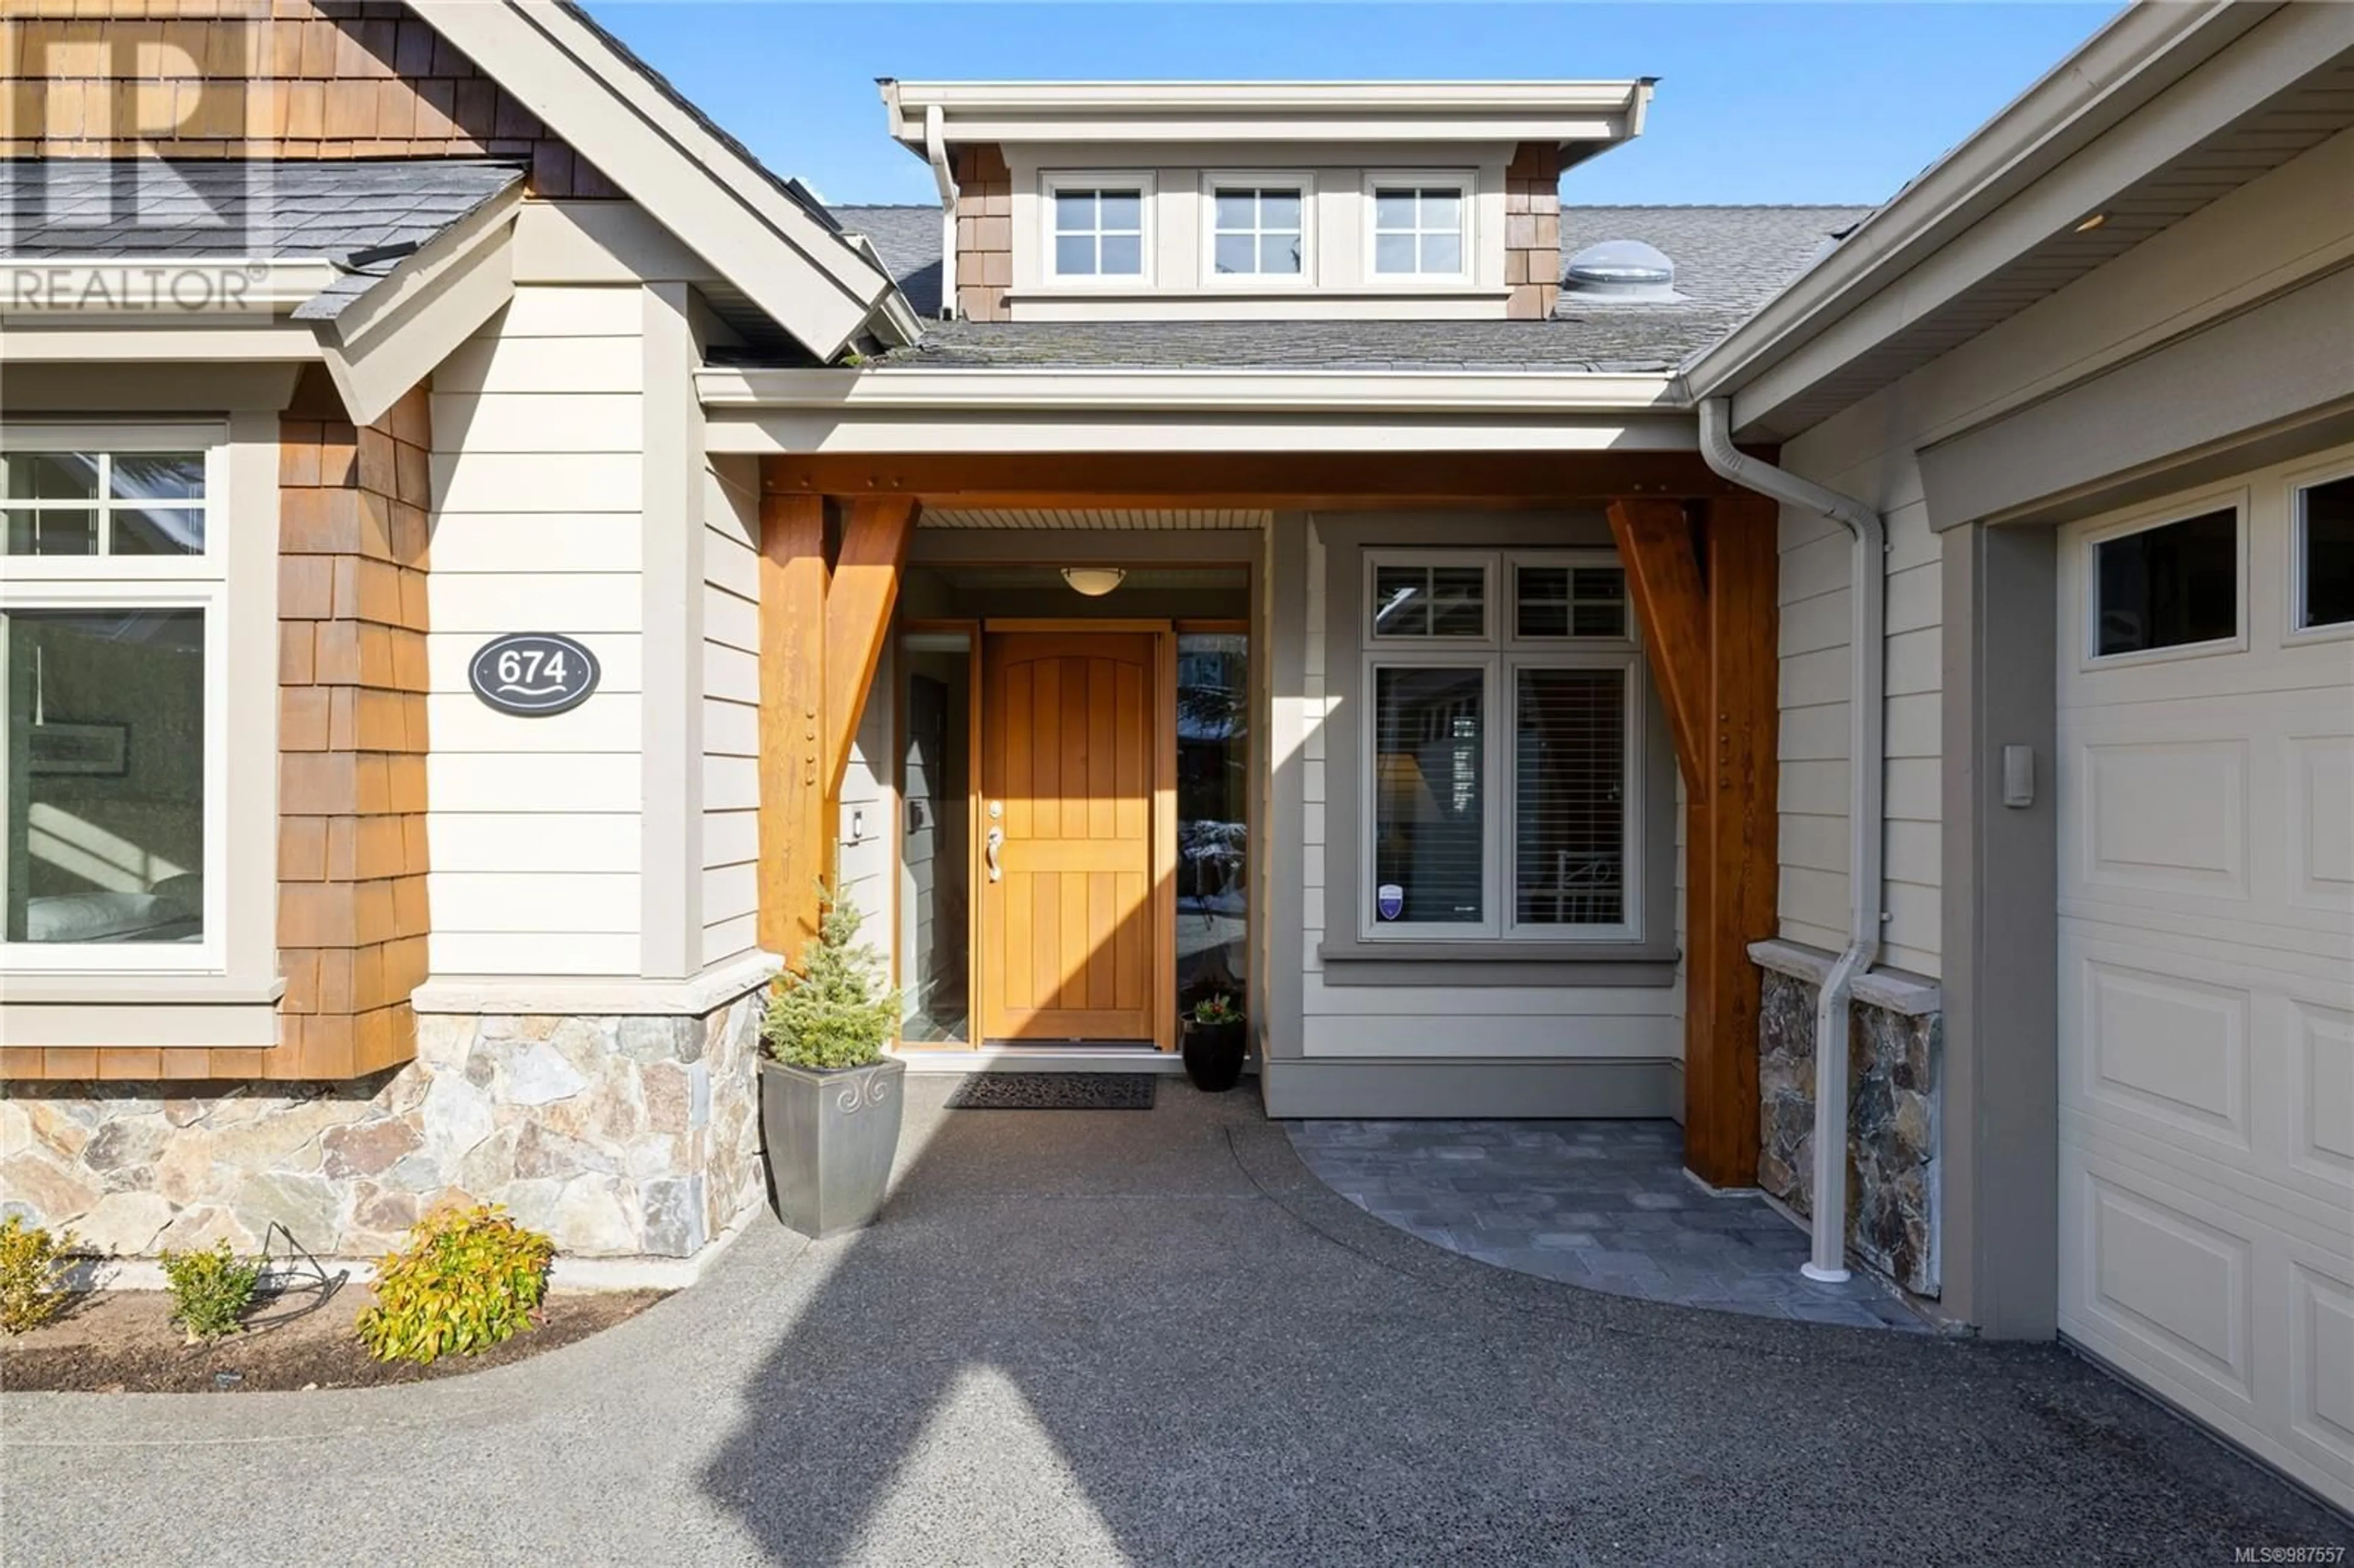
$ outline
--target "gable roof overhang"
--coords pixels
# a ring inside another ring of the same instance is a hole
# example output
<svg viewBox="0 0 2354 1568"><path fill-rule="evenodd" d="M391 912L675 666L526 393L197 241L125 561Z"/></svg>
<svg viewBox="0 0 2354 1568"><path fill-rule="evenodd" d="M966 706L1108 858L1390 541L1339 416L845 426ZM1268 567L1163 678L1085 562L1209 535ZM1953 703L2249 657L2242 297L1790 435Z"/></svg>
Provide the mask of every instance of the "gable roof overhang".
<svg viewBox="0 0 2354 1568"><path fill-rule="evenodd" d="M1650 79L1580 81L905 81L886 78L878 81L893 138L920 155L927 154L927 119L937 111L945 143L1549 143L1570 163L1640 134L1654 84Z"/></svg>
<svg viewBox="0 0 2354 1568"><path fill-rule="evenodd" d="M847 242L821 206L774 175L572 4L558 0L408 0L413 9L652 217L704 257L732 286L820 359L831 359L869 334L888 344L920 337L921 323L884 268L866 250Z"/></svg>
<svg viewBox="0 0 2354 1568"><path fill-rule="evenodd" d="M1730 397L1734 431L1745 440L1785 440L2009 318L2209 203L2354 124L2354 7L2210 0L2200 5L2139 5L2127 9L1862 224L1831 253L1684 368L1691 397Z"/></svg>

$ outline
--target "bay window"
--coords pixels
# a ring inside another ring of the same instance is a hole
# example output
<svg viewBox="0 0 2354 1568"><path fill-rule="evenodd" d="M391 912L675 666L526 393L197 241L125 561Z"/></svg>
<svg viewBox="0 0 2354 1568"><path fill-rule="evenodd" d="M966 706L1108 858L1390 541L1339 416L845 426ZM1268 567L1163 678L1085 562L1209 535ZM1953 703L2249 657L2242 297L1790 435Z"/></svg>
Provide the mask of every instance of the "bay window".
<svg viewBox="0 0 2354 1568"><path fill-rule="evenodd" d="M1369 713L1363 727L1363 833L1359 932L1363 940L1626 940L1639 933L1639 879L1630 863L1639 839L1640 656L1628 616L1623 571L1609 552L1367 552L1362 685Z"/></svg>
<svg viewBox="0 0 2354 1568"><path fill-rule="evenodd" d="M224 791L218 695L225 666L227 570L219 524L225 448L217 429L143 427L94 430L26 426L0 437L0 509L5 509L5 557L0 559L0 964L14 969L191 969L218 964L220 822Z"/></svg>

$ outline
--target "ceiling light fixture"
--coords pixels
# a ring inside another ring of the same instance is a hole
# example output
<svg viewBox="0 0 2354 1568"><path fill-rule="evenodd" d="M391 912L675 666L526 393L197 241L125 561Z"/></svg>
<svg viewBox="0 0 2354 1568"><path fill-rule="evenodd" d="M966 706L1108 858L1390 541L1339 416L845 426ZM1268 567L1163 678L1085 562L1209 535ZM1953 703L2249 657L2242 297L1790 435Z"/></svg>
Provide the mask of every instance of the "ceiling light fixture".
<svg viewBox="0 0 2354 1568"><path fill-rule="evenodd" d="M1074 567L1061 568L1061 576L1071 588L1086 597L1099 598L1108 594L1120 586L1126 575L1123 568L1101 567Z"/></svg>
<svg viewBox="0 0 2354 1568"><path fill-rule="evenodd" d="M2107 214L2104 211L2094 213L2085 217L2073 227L2073 232L2080 233L2089 232L2102 227L2106 221Z"/></svg>

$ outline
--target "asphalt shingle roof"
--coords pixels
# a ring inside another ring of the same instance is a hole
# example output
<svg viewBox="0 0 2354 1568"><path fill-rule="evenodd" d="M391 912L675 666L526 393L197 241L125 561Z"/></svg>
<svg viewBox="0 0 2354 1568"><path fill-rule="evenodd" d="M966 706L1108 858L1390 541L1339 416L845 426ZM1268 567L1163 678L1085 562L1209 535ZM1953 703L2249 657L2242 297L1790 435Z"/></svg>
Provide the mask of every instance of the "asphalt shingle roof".
<svg viewBox="0 0 2354 1568"><path fill-rule="evenodd" d="M521 164L492 160L280 162L52 159L0 161L0 258L150 260L196 259L323 260L353 270L298 310L303 319L329 319L413 251L517 184L525 175Z"/></svg>
<svg viewBox="0 0 2354 1568"><path fill-rule="evenodd" d="M883 363L942 367L1279 367L1359 369L1527 369L1638 374L1669 371L1720 338L1823 254L1872 209L1859 207L1564 207L1563 262L1585 246L1607 238L1642 239L1676 261L1679 300L1657 302L1596 302L1564 291L1551 322L1375 321L1344 319L1231 322L1045 322L1002 323L928 321L922 343L888 353ZM845 229L869 236L919 314L937 316L941 281L941 228L938 208L928 206L843 206L832 209Z"/></svg>

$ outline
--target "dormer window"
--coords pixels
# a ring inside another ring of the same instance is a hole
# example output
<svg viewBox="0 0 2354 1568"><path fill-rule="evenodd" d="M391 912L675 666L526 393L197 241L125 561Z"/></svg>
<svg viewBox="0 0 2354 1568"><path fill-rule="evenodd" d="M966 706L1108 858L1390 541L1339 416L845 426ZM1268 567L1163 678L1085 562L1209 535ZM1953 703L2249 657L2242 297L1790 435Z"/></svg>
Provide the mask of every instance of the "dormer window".
<svg viewBox="0 0 2354 1568"><path fill-rule="evenodd" d="M1150 181L1140 175L1119 176L1072 175L1049 177L1046 188L1049 249L1054 276L1060 280L1112 279L1143 281L1149 277Z"/></svg>
<svg viewBox="0 0 2354 1568"><path fill-rule="evenodd" d="M1211 209L1209 271L1215 278L1298 279L1307 271L1307 183L1304 177L1260 180L1214 178L1210 183Z"/></svg>
<svg viewBox="0 0 2354 1568"><path fill-rule="evenodd" d="M1469 249L1470 180L1463 176L1414 178L1379 177L1370 183L1373 270L1376 276L1451 280L1465 277Z"/></svg>

